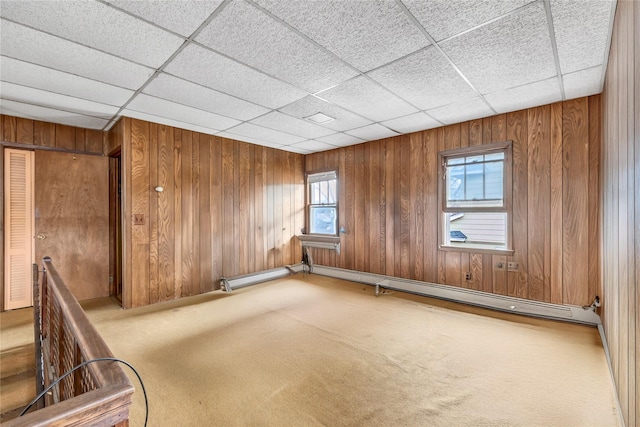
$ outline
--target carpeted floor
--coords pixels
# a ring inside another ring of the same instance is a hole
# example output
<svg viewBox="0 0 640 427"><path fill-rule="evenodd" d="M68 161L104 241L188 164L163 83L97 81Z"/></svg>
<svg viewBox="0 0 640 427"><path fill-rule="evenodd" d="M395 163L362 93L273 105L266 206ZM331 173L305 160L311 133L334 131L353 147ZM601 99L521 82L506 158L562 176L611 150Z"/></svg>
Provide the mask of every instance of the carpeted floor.
<svg viewBox="0 0 640 427"><path fill-rule="evenodd" d="M135 364L143 377L150 399L149 426L364 426L502 426L621 426L611 379L597 329L589 327L509 315L400 293L375 297L373 287L317 276L297 276L224 294L220 291L138 309L122 310L110 298L82 303L96 327L116 356ZM140 393L136 393L130 426L142 425L144 414Z"/></svg>

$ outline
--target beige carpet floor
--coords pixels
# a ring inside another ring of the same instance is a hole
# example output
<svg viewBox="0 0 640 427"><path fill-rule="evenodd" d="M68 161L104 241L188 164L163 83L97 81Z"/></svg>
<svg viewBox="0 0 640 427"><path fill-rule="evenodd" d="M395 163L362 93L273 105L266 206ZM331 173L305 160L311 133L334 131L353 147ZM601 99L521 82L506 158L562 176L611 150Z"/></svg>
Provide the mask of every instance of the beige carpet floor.
<svg viewBox="0 0 640 427"><path fill-rule="evenodd" d="M599 336L595 328L505 314L399 293L375 297L373 287L317 276L297 276L224 294L220 291L137 309L121 310L113 300L103 299L82 303L94 324L116 356L133 363L142 375L150 397L149 426L516 426L621 426L611 378ZM136 393L130 426L142 425L144 410L140 393Z"/></svg>

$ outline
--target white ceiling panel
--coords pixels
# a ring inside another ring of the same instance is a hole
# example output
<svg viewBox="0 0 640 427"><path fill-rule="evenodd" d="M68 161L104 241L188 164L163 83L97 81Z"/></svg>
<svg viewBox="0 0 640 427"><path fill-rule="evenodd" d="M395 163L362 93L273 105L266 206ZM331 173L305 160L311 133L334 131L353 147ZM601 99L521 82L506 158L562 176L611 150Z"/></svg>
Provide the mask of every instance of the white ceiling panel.
<svg viewBox="0 0 640 427"><path fill-rule="evenodd" d="M445 52L481 93L488 93L545 79L556 75L556 69L543 2L534 4L515 14L443 43L442 47Z"/></svg>
<svg viewBox="0 0 640 427"><path fill-rule="evenodd" d="M205 19L219 7L223 0L189 0L185 1L149 0L142 1L138 0L105 0L110 4L179 34L185 37L189 37L202 23Z"/></svg>
<svg viewBox="0 0 640 427"><path fill-rule="evenodd" d="M321 125L337 131L343 131L367 125L372 123L370 120L348 111L336 105L325 101L314 96L308 96L280 109L283 113L303 119L303 118L308 117L320 112L335 119Z"/></svg>
<svg viewBox="0 0 640 427"><path fill-rule="evenodd" d="M75 97L110 105L118 106L123 104L133 95L133 91L60 71L2 56L0 60L0 80L47 91Z"/></svg>
<svg viewBox="0 0 640 427"><path fill-rule="evenodd" d="M118 107L111 106L55 93L41 90L6 82L0 82L0 97L4 100L10 100L50 108L59 109L70 112L107 119L117 113Z"/></svg>
<svg viewBox="0 0 640 427"><path fill-rule="evenodd" d="M335 146L340 147L358 144L366 141L365 140L354 136L343 133L335 133L337 134L330 135L325 137L317 138L317 140Z"/></svg>
<svg viewBox="0 0 640 427"><path fill-rule="evenodd" d="M256 139L278 145L287 145L303 141L305 138L267 128L250 123L244 123L227 130L227 132Z"/></svg>
<svg viewBox="0 0 640 427"><path fill-rule="evenodd" d="M0 114L45 121L61 124L99 130L108 124L108 120L78 114L70 112L7 100L0 100Z"/></svg>
<svg viewBox="0 0 640 427"><path fill-rule="evenodd" d="M498 113L521 110L527 108L557 102L562 100L558 79L554 77L550 79L500 91L485 95L485 98Z"/></svg>
<svg viewBox="0 0 640 427"><path fill-rule="evenodd" d="M159 124L202 133L211 135L218 134L218 130L172 119L129 109L124 109L121 116L123 116L146 121Z"/></svg>
<svg viewBox="0 0 640 427"><path fill-rule="evenodd" d="M429 44L429 42L396 2L387 0L350 1L266 0L257 0L256 2L347 62L362 71L367 71L415 51Z"/></svg>
<svg viewBox="0 0 640 427"><path fill-rule="evenodd" d="M276 111L270 113L252 120L251 123L288 133L311 139L328 135L335 133L335 131L313 123L293 117L287 115Z"/></svg>
<svg viewBox="0 0 640 427"><path fill-rule="evenodd" d="M145 113L157 116L169 118L183 122L201 126L205 128L217 130L223 130L231 127L241 122L240 121L180 104L143 94L138 94L127 107L128 109Z"/></svg>
<svg viewBox="0 0 640 427"><path fill-rule="evenodd" d="M456 102L452 104L427 111L428 114L444 124L452 124L489 116L494 114L484 101L478 97Z"/></svg>
<svg viewBox="0 0 640 427"><path fill-rule="evenodd" d="M356 75L357 72L332 55L285 26L243 1L230 3L200 34L195 40L214 49L310 92L316 92L335 85Z"/></svg>
<svg viewBox="0 0 640 427"><path fill-rule="evenodd" d="M391 91L397 94L417 107L424 110L447 104L457 100L471 97L476 94L470 86L465 82L441 53L434 48L428 48L424 50L369 73L370 77L379 82Z"/></svg>
<svg viewBox="0 0 640 427"><path fill-rule="evenodd" d="M594 95L602 92L602 88L600 83L602 74L602 66L599 66L587 69L568 74L563 75L563 80L565 91L565 95L566 99L572 99L580 97Z"/></svg>
<svg viewBox="0 0 640 427"><path fill-rule="evenodd" d="M169 73L243 99L271 108L278 108L304 97L308 93L290 85L214 52L192 43L184 49L176 58L165 67L165 71Z"/></svg>
<svg viewBox="0 0 640 427"><path fill-rule="evenodd" d="M252 137L244 135L236 134L228 131L224 131L217 134L217 136L223 137L229 139L237 140L250 143L272 148L284 149L284 146L281 144Z"/></svg>
<svg viewBox="0 0 640 427"><path fill-rule="evenodd" d="M163 64L176 49L183 43L183 39L106 5L95 1L63 1L3 0L0 15L5 18L75 42L107 52L148 66L157 67Z"/></svg>
<svg viewBox="0 0 640 427"><path fill-rule="evenodd" d="M317 152L331 150L338 147L319 141L315 140L309 140L305 141L286 146L286 149L297 148L305 150L309 152Z"/></svg>
<svg viewBox="0 0 640 427"><path fill-rule="evenodd" d="M406 115L418 111L418 110L409 104L378 85L366 77L358 77L326 91L319 93L318 96L374 121L380 121Z"/></svg>
<svg viewBox="0 0 640 427"><path fill-rule="evenodd" d="M295 145L291 145L287 146L280 147L280 149L281 149L295 153L304 155L313 153L315 151L308 150L301 147L299 147Z"/></svg>
<svg viewBox="0 0 640 427"><path fill-rule="evenodd" d="M271 110L266 108L187 81L172 76L161 72L142 92L161 98L203 110L215 113L240 120L248 120L267 113Z"/></svg>
<svg viewBox="0 0 640 427"><path fill-rule="evenodd" d="M0 26L0 33L2 41L0 45L0 54L6 56L74 74L125 88L135 89L142 85L152 75L153 70L96 50L1 19Z"/></svg>
<svg viewBox="0 0 640 427"><path fill-rule="evenodd" d="M366 140L375 140L399 135L399 134L379 124L375 123L361 128L351 130L346 132L350 135Z"/></svg>
<svg viewBox="0 0 640 427"><path fill-rule="evenodd" d="M551 0L551 9L555 31L560 66L563 74L603 64L605 60L606 43L609 33L609 19L612 9L611 1L605 0Z"/></svg>
<svg viewBox="0 0 640 427"><path fill-rule="evenodd" d="M467 0L403 0L403 2L426 30L437 42L460 33L465 30L475 27L500 16L526 4L534 0L478 0L471 2Z"/></svg>
<svg viewBox="0 0 640 427"><path fill-rule="evenodd" d="M399 133L407 133L434 128L443 125L441 123L433 119L423 112L419 112L413 114L386 121L381 122L382 125Z"/></svg>

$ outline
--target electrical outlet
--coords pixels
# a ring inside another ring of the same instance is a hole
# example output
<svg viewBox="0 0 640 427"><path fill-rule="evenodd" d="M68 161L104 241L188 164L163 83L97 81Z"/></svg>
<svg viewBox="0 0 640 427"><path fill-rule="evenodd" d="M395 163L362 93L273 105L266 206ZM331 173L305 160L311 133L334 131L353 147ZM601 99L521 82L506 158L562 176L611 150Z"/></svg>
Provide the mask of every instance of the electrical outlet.
<svg viewBox="0 0 640 427"><path fill-rule="evenodd" d="M133 214L133 224L136 225L144 225L145 223L145 215L143 214Z"/></svg>
<svg viewBox="0 0 640 427"><path fill-rule="evenodd" d="M506 267L505 263L503 262L496 262L494 268L495 270L504 271Z"/></svg>
<svg viewBox="0 0 640 427"><path fill-rule="evenodd" d="M519 263L517 262L508 262L507 267L508 267L508 271L518 271L519 269Z"/></svg>
<svg viewBox="0 0 640 427"><path fill-rule="evenodd" d="M471 280L472 278L472 276L470 272L466 272L465 275L465 280Z"/></svg>

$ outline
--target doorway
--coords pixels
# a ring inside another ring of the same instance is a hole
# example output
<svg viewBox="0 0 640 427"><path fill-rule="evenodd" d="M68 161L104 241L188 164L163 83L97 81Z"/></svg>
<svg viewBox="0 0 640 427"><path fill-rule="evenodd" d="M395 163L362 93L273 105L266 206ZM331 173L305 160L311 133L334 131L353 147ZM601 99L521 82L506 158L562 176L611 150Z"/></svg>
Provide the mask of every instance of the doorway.
<svg viewBox="0 0 640 427"><path fill-rule="evenodd" d="M122 304L122 204L121 195L122 191L121 176L121 151L119 150L109 155L109 241L110 269L109 273L110 295L114 297Z"/></svg>

